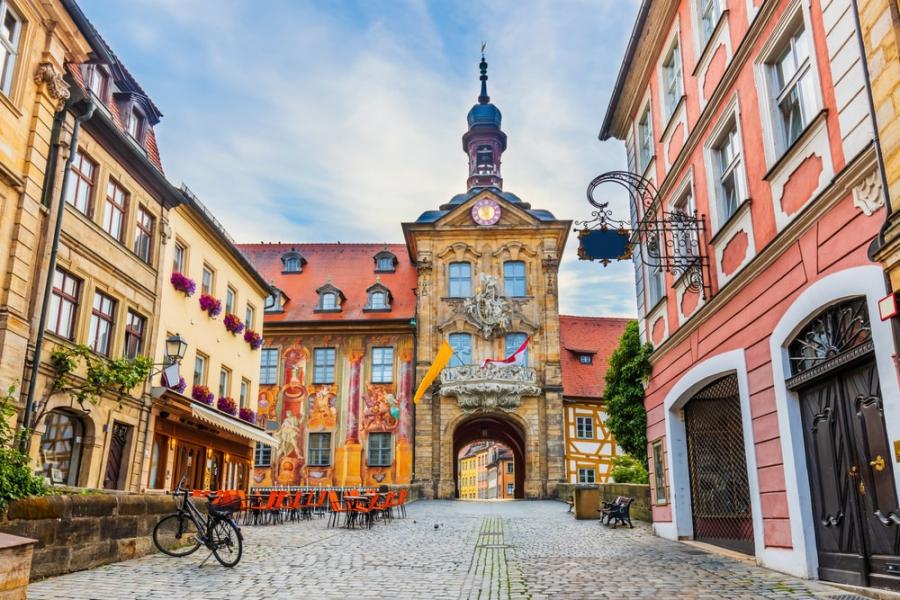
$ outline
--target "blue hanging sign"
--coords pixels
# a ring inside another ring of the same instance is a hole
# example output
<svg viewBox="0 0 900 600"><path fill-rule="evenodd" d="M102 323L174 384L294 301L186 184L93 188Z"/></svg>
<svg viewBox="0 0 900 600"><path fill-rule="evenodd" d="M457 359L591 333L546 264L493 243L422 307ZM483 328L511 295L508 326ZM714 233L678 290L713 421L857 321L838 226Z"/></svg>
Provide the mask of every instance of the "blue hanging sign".
<svg viewBox="0 0 900 600"><path fill-rule="evenodd" d="M578 231L579 244L578 257L582 260L600 261L605 266L615 260L627 260L631 258L631 247L629 243L630 233L627 229L608 229L604 227L596 229L583 229Z"/></svg>

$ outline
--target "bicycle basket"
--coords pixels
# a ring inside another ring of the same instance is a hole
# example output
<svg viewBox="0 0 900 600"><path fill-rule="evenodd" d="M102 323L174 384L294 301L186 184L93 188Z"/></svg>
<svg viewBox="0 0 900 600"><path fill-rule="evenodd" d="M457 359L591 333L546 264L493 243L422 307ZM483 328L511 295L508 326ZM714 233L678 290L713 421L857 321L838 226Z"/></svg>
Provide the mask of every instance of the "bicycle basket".
<svg viewBox="0 0 900 600"><path fill-rule="evenodd" d="M224 496L210 501L210 509L221 514L229 514L240 510L242 503L240 496Z"/></svg>

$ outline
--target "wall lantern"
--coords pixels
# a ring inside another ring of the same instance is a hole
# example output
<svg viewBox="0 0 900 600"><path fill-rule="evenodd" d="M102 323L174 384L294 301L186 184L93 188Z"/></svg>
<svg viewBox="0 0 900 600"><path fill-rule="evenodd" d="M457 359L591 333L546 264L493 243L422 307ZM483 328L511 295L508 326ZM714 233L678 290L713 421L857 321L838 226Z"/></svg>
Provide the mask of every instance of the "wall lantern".
<svg viewBox="0 0 900 600"><path fill-rule="evenodd" d="M188 344L177 332L175 335L169 336L166 340L166 353L167 357L171 363L180 363L183 358L184 358Z"/></svg>

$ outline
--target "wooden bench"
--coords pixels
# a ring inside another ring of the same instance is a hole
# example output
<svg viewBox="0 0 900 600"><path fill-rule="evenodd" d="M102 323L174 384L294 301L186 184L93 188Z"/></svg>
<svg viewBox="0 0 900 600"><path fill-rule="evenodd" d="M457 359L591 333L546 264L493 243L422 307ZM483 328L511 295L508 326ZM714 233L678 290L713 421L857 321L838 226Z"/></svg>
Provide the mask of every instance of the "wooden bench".
<svg viewBox="0 0 900 600"><path fill-rule="evenodd" d="M605 518L607 527L612 523L616 526L619 524L627 524L630 528L634 528L630 516L630 507L635 498L619 496L612 502L603 502L603 507L598 511L602 514L600 520L602 524Z"/></svg>

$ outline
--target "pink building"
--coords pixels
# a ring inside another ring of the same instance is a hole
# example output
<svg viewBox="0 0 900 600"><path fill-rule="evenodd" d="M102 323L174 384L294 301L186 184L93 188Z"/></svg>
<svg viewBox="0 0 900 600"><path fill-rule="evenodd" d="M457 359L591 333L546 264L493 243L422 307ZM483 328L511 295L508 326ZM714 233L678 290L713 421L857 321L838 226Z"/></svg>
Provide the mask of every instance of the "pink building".
<svg viewBox="0 0 900 600"><path fill-rule="evenodd" d="M892 322L880 320L876 302L887 294L883 272L866 254L885 220L864 77L850 0L643 0L600 136L624 140L630 172L651 182L650 193L633 203L632 219L639 224L642 245L636 259L638 308L645 337L654 345L653 372L646 394L654 528L659 535L674 539L692 538L750 553L762 565L796 575L862 585L900 588L900 512L897 501L898 464L889 441L900 440L900 396ZM696 210L701 228L687 227Z"/></svg>

